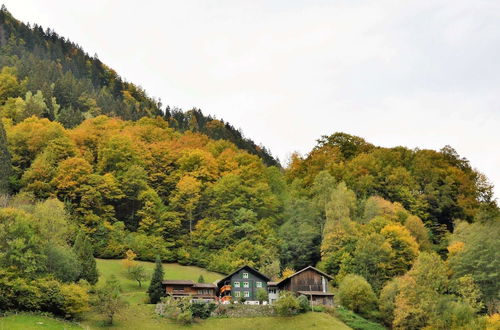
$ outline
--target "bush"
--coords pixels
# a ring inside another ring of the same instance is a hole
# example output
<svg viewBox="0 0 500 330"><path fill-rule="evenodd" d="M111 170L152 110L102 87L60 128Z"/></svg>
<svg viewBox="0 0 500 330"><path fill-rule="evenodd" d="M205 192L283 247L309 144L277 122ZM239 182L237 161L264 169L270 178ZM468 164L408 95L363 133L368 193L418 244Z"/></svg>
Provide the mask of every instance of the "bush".
<svg viewBox="0 0 500 330"><path fill-rule="evenodd" d="M280 296L276 303L274 304L274 308L277 314L283 316L289 316L294 315L299 313L301 308L300 307L299 302L292 292L286 291L281 291Z"/></svg>
<svg viewBox="0 0 500 330"><path fill-rule="evenodd" d="M335 316L338 318L350 327L356 330L384 330L385 328L381 325L377 323L367 320L353 312L346 309L342 307L338 307L335 311Z"/></svg>
<svg viewBox="0 0 500 330"><path fill-rule="evenodd" d="M61 293L63 297L62 311L65 313L65 318L78 318L84 312L89 310L89 296L85 288L73 283L71 284L63 284L61 287Z"/></svg>
<svg viewBox="0 0 500 330"><path fill-rule="evenodd" d="M62 284L58 281L51 278L39 278L33 281L22 278L16 278L10 273L0 271L0 309L5 310L14 309L23 311L32 311L36 310L50 313L68 318L76 317L82 312L88 310L89 302L89 298L86 289L76 284Z"/></svg>
<svg viewBox="0 0 500 330"><path fill-rule="evenodd" d="M262 304L263 301L269 301L268 294L267 290L263 288L259 288L258 290L257 288L256 296L257 300Z"/></svg>
<svg viewBox="0 0 500 330"><path fill-rule="evenodd" d="M376 308L376 297L369 283L361 276L349 274L340 282L338 294L341 305L355 312L366 316L373 312Z"/></svg>
<svg viewBox="0 0 500 330"><path fill-rule="evenodd" d="M192 303L189 309L192 313L192 316L198 318L205 319L210 317L212 312L214 311L217 306L216 304L210 303Z"/></svg>
<svg viewBox="0 0 500 330"><path fill-rule="evenodd" d="M300 306L300 311L303 313L308 311L311 309L310 304L308 298L304 295L300 295L298 298L299 308Z"/></svg>
<svg viewBox="0 0 500 330"><path fill-rule="evenodd" d="M186 325L191 324L193 320L193 316L191 311L190 310L186 310L178 315L176 319L179 323Z"/></svg>

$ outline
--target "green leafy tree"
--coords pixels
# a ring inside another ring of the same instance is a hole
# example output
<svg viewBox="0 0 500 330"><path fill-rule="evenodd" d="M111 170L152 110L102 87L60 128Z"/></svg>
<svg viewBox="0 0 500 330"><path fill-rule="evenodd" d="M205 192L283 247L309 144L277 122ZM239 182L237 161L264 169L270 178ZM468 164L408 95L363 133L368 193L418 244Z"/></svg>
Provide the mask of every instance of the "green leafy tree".
<svg viewBox="0 0 500 330"><path fill-rule="evenodd" d="M264 301L268 301L268 294L267 290L263 288L259 288L258 290L257 288L256 296L257 300L262 304Z"/></svg>
<svg viewBox="0 0 500 330"><path fill-rule="evenodd" d="M500 222L498 217L492 217L489 221L480 223L480 222L471 224L463 223L458 224L451 238L452 245L461 247L455 250L451 249L448 262L453 272L453 277L456 279L468 275L472 276L473 280L479 287L482 293L484 301L491 311L494 311L500 290L500 259L497 252L500 251Z"/></svg>
<svg viewBox="0 0 500 330"><path fill-rule="evenodd" d="M163 279L164 275L163 265L159 256L156 256L155 267L150 284L148 289L148 293L150 301L150 303L155 304L159 302L164 295L162 284Z"/></svg>
<svg viewBox="0 0 500 330"><path fill-rule="evenodd" d="M370 285L362 276L349 274L339 283L338 296L340 304L356 313L367 316L377 308L376 304L377 298Z"/></svg>
<svg viewBox="0 0 500 330"><path fill-rule="evenodd" d="M146 271L144 267L140 265L134 265L136 266L132 266L129 270L129 277L134 280L138 282L140 288L141 286L142 288L142 281L144 281L147 277Z"/></svg>
<svg viewBox="0 0 500 330"><path fill-rule="evenodd" d="M69 249L66 246L50 245L46 248L47 262L47 271L53 274L58 280L65 282L73 282L77 280L82 272L82 265L79 259L76 255L73 250Z"/></svg>
<svg viewBox="0 0 500 330"><path fill-rule="evenodd" d="M9 179L12 174L12 169L10 153L9 154L7 139L4 127L1 118L0 120L0 195L6 194L10 194Z"/></svg>
<svg viewBox="0 0 500 330"><path fill-rule="evenodd" d="M93 248L89 239L84 233L80 231L77 235L75 242L73 246L73 250L80 260L82 272L78 278L86 280L89 283L93 285L97 283L98 279L98 273L93 253Z"/></svg>
<svg viewBox="0 0 500 330"><path fill-rule="evenodd" d="M277 314L283 316L289 316L297 314L300 312L300 306L298 300L295 296L293 292L287 291L281 291L279 297L279 298L273 306Z"/></svg>
<svg viewBox="0 0 500 330"><path fill-rule="evenodd" d="M108 280L107 280L105 285L97 290L94 305L99 313L105 316L108 324L111 325L113 324L115 316L122 310L127 307L128 303L121 298L121 288L118 280L113 276Z"/></svg>

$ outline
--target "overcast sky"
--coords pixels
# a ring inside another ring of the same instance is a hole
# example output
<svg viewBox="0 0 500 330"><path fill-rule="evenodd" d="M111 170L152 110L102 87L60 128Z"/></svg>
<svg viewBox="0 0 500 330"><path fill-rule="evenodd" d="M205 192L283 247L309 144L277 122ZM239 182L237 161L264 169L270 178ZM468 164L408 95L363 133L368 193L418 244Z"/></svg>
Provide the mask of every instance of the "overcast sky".
<svg viewBox="0 0 500 330"><path fill-rule="evenodd" d="M496 197L500 195L500 1L465 0L371 1L86 1L48 1L0 0L19 19L55 29L57 33L78 43L91 55L95 53L127 80L143 86L151 96L162 98L163 103L187 109L197 107L242 129L245 135L267 147L284 162L293 150L305 154L314 146L316 138L339 131L360 136L375 144L388 147L397 146L439 149L450 144L496 185Z"/></svg>

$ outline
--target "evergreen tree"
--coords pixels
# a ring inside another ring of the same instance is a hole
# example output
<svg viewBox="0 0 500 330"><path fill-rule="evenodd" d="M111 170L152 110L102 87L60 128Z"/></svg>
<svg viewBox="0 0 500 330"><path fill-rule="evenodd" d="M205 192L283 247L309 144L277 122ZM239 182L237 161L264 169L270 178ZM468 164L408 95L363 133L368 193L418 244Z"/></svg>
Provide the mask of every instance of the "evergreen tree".
<svg viewBox="0 0 500 330"><path fill-rule="evenodd" d="M93 254L93 249L90 241L83 232L79 232L77 236L74 244L73 249L75 253L78 257L81 263L82 267L82 271L78 279L84 279L93 285L97 283L98 279L98 273L95 260Z"/></svg>
<svg viewBox="0 0 500 330"><path fill-rule="evenodd" d="M12 172L10 155L7 146L7 140L5 131L3 125L2 121L0 119L0 194L9 194L9 178Z"/></svg>
<svg viewBox="0 0 500 330"><path fill-rule="evenodd" d="M198 279L198 283L205 283L205 281L203 275L200 275Z"/></svg>
<svg viewBox="0 0 500 330"><path fill-rule="evenodd" d="M163 295L162 283L164 274L162 262L158 255L155 262L155 269L151 280L150 285L147 291L150 299L150 303L154 304L158 303Z"/></svg>

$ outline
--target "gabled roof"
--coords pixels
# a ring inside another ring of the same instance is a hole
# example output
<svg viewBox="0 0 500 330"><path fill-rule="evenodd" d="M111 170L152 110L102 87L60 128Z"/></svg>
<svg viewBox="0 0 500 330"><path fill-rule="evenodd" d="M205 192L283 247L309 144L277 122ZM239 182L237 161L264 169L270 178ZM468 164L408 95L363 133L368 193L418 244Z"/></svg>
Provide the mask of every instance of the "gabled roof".
<svg viewBox="0 0 500 330"><path fill-rule="evenodd" d="M241 267L235 271L225 277L217 282L217 286L220 283L225 281L231 277L235 274L239 272L244 269L246 269L258 275L263 278L267 282L271 279L266 276L255 269L247 265L246 265L242 267Z"/></svg>
<svg viewBox="0 0 500 330"><path fill-rule="evenodd" d="M162 284L167 285L193 285L194 283L193 281L189 280L164 280L163 279Z"/></svg>
<svg viewBox="0 0 500 330"><path fill-rule="evenodd" d="M193 287L196 288L216 288L217 286L215 284L209 283L194 283Z"/></svg>
<svg viewBox="0 0 500 330"><path fill-rule="evenodd" d="M333 277L323 272L312 266L307 266L307 267L301 270L300 270L284 279L277 283L277 285L279 285L285 281L305 271L310 269L324 276L330 280L333 280Z"/></svg>

